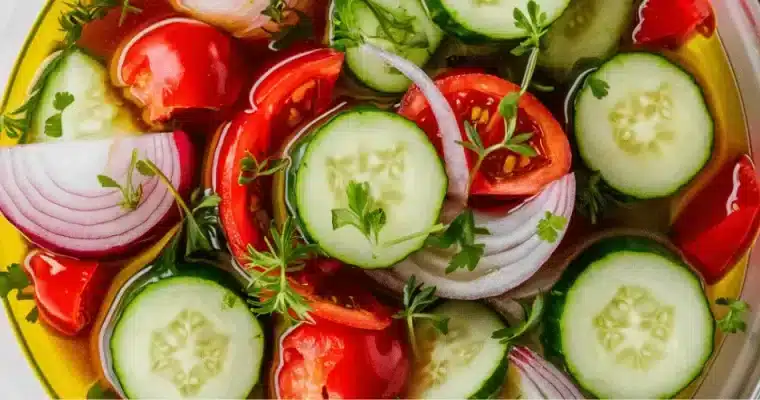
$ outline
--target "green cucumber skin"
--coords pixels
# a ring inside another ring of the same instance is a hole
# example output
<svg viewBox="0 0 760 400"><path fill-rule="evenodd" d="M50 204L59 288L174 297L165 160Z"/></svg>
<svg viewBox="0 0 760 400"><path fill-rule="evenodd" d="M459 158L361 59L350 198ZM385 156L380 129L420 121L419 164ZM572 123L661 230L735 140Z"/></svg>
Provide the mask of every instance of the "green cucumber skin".
<svg viewBox="0 0 760 400"><path fill-rule="evenodd" d="M701 169L697 171L687 180L669 194L661 196L650 196L645 193L630 193L615 186L605 179L604 174L601 173L603 179L609 186L627 197L633 201L666 198L685 189L705 168L709 163L716 149L715 130L715 120L709 105L706 101L705 92L695 77L681 66L660 54L642 51L633 51L635 52L620 53L606 62L608 62L633 55L644 54L659 58L665 62L677 68L686 76L690 79L699 90L702 96L706 111L710 114L710 119L712 123L710 131L711 141L711 145L709 151ZM589 86L584 84L575 97L573 111L573 134L577 143L582 140L578 134L579 128L578 124L579 118L575 110L575 105L579 100L583 93L592 90ZM589 169L594 170L587 156L582 152L579 143L575 145L583 162ZM598 71L605 67L606 63L600 66L598 70L588 75L585 79L592 77Z"/></svg>
<svg viewBox="0 0 760 400"><path fill-rule="evenodd" d="M567 369L561 336L562 328L562 318L567 295L574 283L587 268L594 262L619 251L636 252L655 254L662 256L682 266L690 272L697 283L702 287L702 281L696 273L674 253L666 247L652 239L641 236L623 235L600 240L583 251L577 258L573 260L548 295L543 321L543 328L541 339L547 357L557 360ZM714 334L710 339L710 351L701 370L692 378L691 383L698 378L704 370L708 361L714 352ZM575 379L572 374L568 374L578 386L588 393L595 394L581 382ZM705 295L705 306L710 309L709 301ZM677 392L670 394L667 398L675 397L681 389ZM715 321L712 320L713 332L715 329Z"/></svg>
<svg viewBox="0 0 760 400"><path fill-rule="evenodd" d="M423 0L424 4L429 12L431 18L442 30L451 35L456 37L466 44L480 44L494 40L482 34L474 32L460 24L452 18L440 0Z"/></svg>
<svg viewBox="0 0 760 400"><path fill-rule="evenodd" d="M509 364L509 347L498 367L493 372L491 376L482 386L478 391L469 397L469 399L497 399L507 381L507 372Z"/></svg>

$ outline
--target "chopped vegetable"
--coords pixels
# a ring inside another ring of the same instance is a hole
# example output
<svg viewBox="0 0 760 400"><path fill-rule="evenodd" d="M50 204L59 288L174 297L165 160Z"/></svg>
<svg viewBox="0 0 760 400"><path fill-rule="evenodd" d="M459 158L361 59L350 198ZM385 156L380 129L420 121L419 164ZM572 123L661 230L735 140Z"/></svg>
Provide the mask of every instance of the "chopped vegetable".
<svg viewBox="0 0 760 400"><path fill-rule="evenodd" d="M699 31L711 34L711 28L703 29L701 27L714 24L713 20L713 12L709 0L645 0L640 4L638 16L638 24L633 32L634 43L648 45L678 46L683 44Z"/></svg>
<svg viewBox="0 0 760 400"><path fill-rule="evenodd" d="M518 372L520 380L519 385L520 397L514 398L537 399L559 399L572 400L585 398L572 381L553 365L542 358L535 352L524 346L513 346L510 350L509 357L510 367L515 367Z"/></svg>

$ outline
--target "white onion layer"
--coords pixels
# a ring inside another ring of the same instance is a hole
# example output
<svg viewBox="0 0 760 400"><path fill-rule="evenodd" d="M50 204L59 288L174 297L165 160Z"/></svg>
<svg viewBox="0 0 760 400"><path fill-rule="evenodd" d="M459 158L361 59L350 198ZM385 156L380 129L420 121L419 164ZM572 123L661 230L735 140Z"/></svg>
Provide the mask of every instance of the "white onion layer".
<svg viewBox="0 0 760 400"><path fill-rule="evenodd" d="M152 160L169 178L175 187L179 187L182 177L180 150L174 137L179 132L139 136L118 136L114 139L25 145L0 149L0 211L33 241L42 247L74 256L89 253L108 253L109 249L122 249L140 239L160 222L169 212L175 200L168 189L155 178L146 178L136 171L132 174L133 186L143 185L143 199L135 210L129 211L118 204L124 198L118 189L101 187L96 175L107 175L124 186L133 150L137 149L139 158Z"/></svg>
<svg viewBox="0 0 760 400"><path fill-rule="evenodd" d="M491 235L477 235L476 243L486 243L486 253L476 268L472 271L461 269L449 274L444 273L452 253L431 249L424 249L397 264L392 271L387 270L369 271L369 275L394 290L398 290L410 276L415 275L417 280L436 287L440 297L469 300L485 298L500 295L522 284L538 271L556 249L564 236L566 229L562 230L554 243L547 242L538 237L537 226L547 211L567 218L568 224L573 212L575 203L575 178L573 174L569 174L548 186L538 195L527 201L518 208L505 214L500 215L476 213L477 225L490 229Z"/></svg>

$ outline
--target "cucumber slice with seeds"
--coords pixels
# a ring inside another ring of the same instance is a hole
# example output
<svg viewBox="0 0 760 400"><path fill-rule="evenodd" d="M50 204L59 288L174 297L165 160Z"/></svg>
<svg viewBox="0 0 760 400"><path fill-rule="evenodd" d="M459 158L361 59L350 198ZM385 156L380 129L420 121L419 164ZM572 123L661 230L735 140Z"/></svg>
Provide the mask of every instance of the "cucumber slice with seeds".
<svg viewBox="0 0 760 400"><path fill-rule="evenodd" d="M585 86L580 92L575 104L575 136L581 157L592 170L599 171L603 179L612 187L622 193L640 199L658 198L671 195L690 182L701 170L710 158L712 153L714 124L700 87L688 73L662 56L648 53L624 53L616 56L590 75ZM601 99L597 98L588 82L592 79L604 81L609 85L608 93Z"/></svg>
<svg viewBox="0 0 760 400"><path fill-rule="evenodd" d="M445 31L468 43L496 40L503 40L516 39L528 36L525 30L515 26L514 11L517 7L528 17L528 0L424 0L433 20ZM570 0L535 0L542 12L546 13L548 25L559 17L569 4Z"/></svg>
<svg viewBox="0 0 760 400"><path fill-rule="evenodd" d="M260 324L250 311L245 300L222 284L199 275L169 277L151 283L131 298L115 325L110 341L110 348L114 371L127 398L246 398L257 383L264 352L264 336Z"/></svg>
<svg viewBox="0 0 760 400"><path fill-rule="evenodd" d="M493 398L499 394L506 380L508 363L508 346L491 337L492 333L507 326L495 311L478 302L456 301L448 301L433 309L432 313L449 317L449 333L444 335L436 331L432 324L423 321L415 326L415 335L417 339L419 355L413 371L408 397L430 399L457 399L470 398L474 399Z"/></svg>
<svg viewBox="0 0 760 400"><path fill-rule="evenodd" d="M421 247L426 239L422 236L393 245L383 245L397 239L428 230L437 223L447 188L447 179L443 165L434 147L424 132L414 123L396 114L367 107L362 107L340 113L316 131L308 144L296 174L295 191L297 213L307 233L328 255L350 264L366 268L379 268L390 267ZM366 182L375 204L385 212L386 221L379 233L377 243L373 243L356 227L349 225L333 229L332 210L349 208L347 186L352 181L359 183Z"/></svg>
<svg viewBox="0 0 760 400"><path fill-rule="evenodd" d="M601 240L594 244L573 261L549 296L543 335L546 350L563 359L569 372L587 390L600 398L666 398L676 395L700 374L713 351L714 321L699 278L676 255L651 238L620 236Z"/></svg>
<svg viewBox="0 0 760 400"><path fill-rule="evenodd" d="M554 78L560 81L565 81L572 78L572 73L579 64L586 60L593 60L604 61L615 53L622 36L628 29L633 21L634 9L634 0L573 0L559 19L552 24L542 41L542 49L538 64L548 70Z"/></svg>

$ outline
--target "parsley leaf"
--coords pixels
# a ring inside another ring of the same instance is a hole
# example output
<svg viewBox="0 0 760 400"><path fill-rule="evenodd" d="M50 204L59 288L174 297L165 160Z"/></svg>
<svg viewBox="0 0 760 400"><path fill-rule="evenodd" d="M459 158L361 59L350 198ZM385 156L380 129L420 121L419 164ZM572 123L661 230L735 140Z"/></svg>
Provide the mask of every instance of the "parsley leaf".
<svg viewBox="0 0 760 400"><path fill-rule="evenodd" d="M608 83L605 81L592 75L587 79L586 83L589 87L591 89L592 93L596 98L600 100L604 98L608 95L608 91L610 87Z"/></svg>
<svg viewBox="0 0 760 400"><path fill-rule="evenodd" d="M24 293L24 290L30 287L31 283L23 269L19 264L13 263L8 266L6 271L0 271L0 296L7 299L10 294L13 290L16 290L16 300L32 300L34 297ZM31 323L33 323L37 321L38 312L36 306L26 315L26 320Z"/></svg>
<svg viewBox="0 0 760 400"><path fill-rule="evenodd" d="M260 14L270 17L271 20L278 24L282 23L284 16L284 11L286 10L287 6L286 2L282 0L270 0L269 4Z"/></svg>
<svg viewBox="0 0 760 400"><path fill-rule="evenodd" d="M537 231L539 238L550 243L555 243L559 236L559 234L565 227L567 223L567 218L563 216L559 216L554 214L549 211L546 211L544 218L539 221Z"/></svg>
<svg viewBox="0 0 760 400"><path fill-rule="evenodd" d="M332 214L332 221L333 231L346 226L352 226L359 230L374 246L378 244L380 231L388 221L384 210L379 207L377 200L373 198L370 192L370 187L368 182L364 182L358 183L352 180L347 186L346 191L348 202L348 208L335 209L331 210Z"/></svg>
<svg viewBox="0 0 760 400"><path fill-rule="evenodd" d="M298 242L295 236L296 231L294 221L289 217L285 222L280 232L273 221L270 230L270 235L265 239L267 251L259 251L252 246L248 245L248 268L251 273L252 280L248 287L249 293L259 299L252 298L248 300L252 310L255 314L260 315L279 313L290 323L309 319L308 312L312 309L306 299L292 288L287 277L287 273L300 270L304 267L306 260L319 251L318 247L313 244L305 244Z"/></svg>
<svg viewBox="0 0 760 400"><path fill-rule="evenodd" d="M458 245L459 250L451 259L445 273L451 273L461 268L465 268L471 271L475 269L483 255L485 250L485 246L475 242L476 234L486 235L490 234L486 228L475 227L474 212L468 209L458 215L442 233L428 236L425 243L428 246L444 249L449 248L454 245Z"/></svg>
<svg viewBox="0 0 760 400"><path fill-rule="evenodd" d="M310 38L314 33L314 24L312 20L308 15L301 11L296 9L291 10L298 15L298 22L290 25L280 26L278 31L273 32L269 32L271 36L270 48L274 50L282 50L289 47L294 43L300 40L304 40Z"/></svg>
<svg viewBox="0 0 760 400"><path fill-rule="evenodd" d="M727 306L729 309L727 314L721 319L717 320L717 324L720 330L725 333L736 333L740 331L742 332L746 331L746 323L744 320L744 314L749 311L749 307L747 303L739 299L718 298L715 303L718 305Z"/></svg>
<svg viewBox="0 0 760 400"><path fill-rule="evenodd" d="M250 152L246 151L246 155L240 160L240 173L238 179L238 183L241 185L247 185L254 181L258 178L264 176L270 176L288 167L290 163L289 159L274 159L267 158L260 162Z"/></svg>
<svg viewBox="0 0 760 400"><path fill-rule="evenodd" d="M534 300L530 309L525 308L527 319L522 323L512 327L507 327L496 331L492 334L492 338L499 339L501 343L509 343L517 339L537 326L544 311L544 307L545 303L543 294L539 294Z"/></svg>
<svg viewBox="0 0 760 400"><path fill-rule="evenodd" d="M416 16L412 15L403 7L395 8L388 8L372 0L348 0L338 5L333 15L333 25L334 25L332 42L335 47L342 49L357 46L368 39L381 39L389 41L397 47L406 48L429 48L429 39L425 31L417 30L415 24ZM358 22L355 16L356 12L355 8L357 2L363 4L374 16L378 23L377 31L370 34L362 30L362 26Z"/></svg>
<svg viewBox="0 0 760 400"><path fill-rule="evenodd" d="M62 121L63 111L74 102L74 96L68 92L59 92L55 94L53 106L58 112L49 117L45 122L44 132L47 136L54 137L61 137L63 133Z"/></svg>
<svg viewBox="0 0 760 400"><path fill-rule="evenodd" d="M71 93L67 92L59 92L55 94L53 105L55 109L62 112L63 111L74 102L75 98Z"/></svg>
<svg viewBox="0 0 760 400"><path fill-rule="evenodd" d="M139 184L135 187L133 183L133 175L134 171L137 167L138 161L138 154L137 149L133 149L129 166L127 170L127 174L125 183L123 186L109 176L103 175L97 175L97 178L102 188L115 188L120 190L122 194L122 199L119 205L123 208L130 211L137 209L142 199L143 191L142 184Z"/></svg>
<svg viewBox="0 0 760 400"><path fill-rule="evenodd" d="M407 331L410 337L409 342L415 355L417 355L417 345L415 335L414 324L415 320L427 320L431 322L436 330L443 334L448 334L449 317L431 313L426 313L423 311L437 301L439 298L435 295L436 287L430 286L424 288L421 282L418 286L416 282L416 278L413 274L406 282L403 292L403 299L404 309L396 313L392 318L399 319L405 319L407 326Z"/></svg>
<svg viewBox="0 0 760 400"><path fill-rule="evenodd" d="M599 218L603 216L612 206L622 206L625 202L625 197L620 193L608 185L602 178L600 172L586 173L582 171L576 171L576 176L578 180L576 195L576 202L578 211L589 219L592 224L596 224Z"/></svg>

